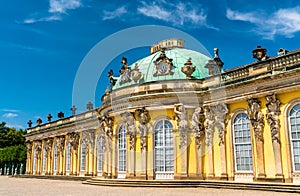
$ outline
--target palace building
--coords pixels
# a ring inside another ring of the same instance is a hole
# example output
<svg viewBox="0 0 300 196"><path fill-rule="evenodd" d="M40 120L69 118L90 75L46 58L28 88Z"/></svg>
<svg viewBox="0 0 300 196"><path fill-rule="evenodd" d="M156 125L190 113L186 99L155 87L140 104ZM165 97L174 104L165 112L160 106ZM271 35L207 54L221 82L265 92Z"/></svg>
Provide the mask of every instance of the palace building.
<svg viewBox="0 0 300 196"><path fill-rule="evenodd" d="M40 118L33 127L30 120L26 136L27 154L26 174L31 175L47 175L90 176L115 179L176 180L219 180L245 182L266 181L271 182L300 183L300 50L288 51L280 48L277 56L268 56L266 49L259 46L252 51L255 62L227 70L222 69L223 63L218 54L218 49L214 49L214 58L209 57L199 52L184 48L184 39L167 39L152 46L149 55L130 65L123 56L119 77L114 76L112 69L109 73L110 86L101 98L103 104L95 109L90 102L87 106L87 111L76 115L73 107L74 115L65 118L63 113L59 113L59 120L51 121L52 116L48 115L48 122L43 124Z"/></svg>

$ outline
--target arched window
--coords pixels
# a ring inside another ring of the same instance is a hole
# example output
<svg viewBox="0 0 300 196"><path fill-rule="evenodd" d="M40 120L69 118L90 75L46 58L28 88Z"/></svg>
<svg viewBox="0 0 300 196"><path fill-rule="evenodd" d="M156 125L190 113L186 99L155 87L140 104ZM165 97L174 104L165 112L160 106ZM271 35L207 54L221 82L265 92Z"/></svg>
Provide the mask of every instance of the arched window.
<svg viewBox="0 0 300 196"><path fill-rule="evenodd" d="M97 146L97 170L98 172L102 172L103 155L104 151L103 153L104 143L104 136L99 136Z"/></svg>
<svg viewBox="0 0 300 196"><path fill-rule="evenodd" d="M154 146L154 154L155 152L154 161L155 167L156 179L161 178L165 178L163 177L159 177L159 174L173 174L174 172L174 152L173 141L173 137L172 130L173 132L173 127L170 121L166 120L162 120L157 123L155 127ZM161 175L167 178L170 178L165 175Z"/></svg>
<svg viewBox="0 0 300 196"><path fill-rule="evenodd" d="M33 166L32 170L35 171L36 171L36 158L37 158L36 154L36 150L34 147L33 154L33 165L31 166Z"/></svg>
<svg viewBox="0 0 300 196"><path fill-rule="evenodd" d="M86 161L86 154L87 146L85 141L82 141L81 148L81 152L80 167L80 171L85 171Z"/></svg>
<svg viewBox="0 0 300 196"><path fill-rule="evenodd" d="M71 159L71 145L68 141L66 152L66 171L70 171Z"/></svg>
<svg viewBox="0 0 300 196"><path fill-rule="evenodd" d="M119 130L118 137L118 171L121 172L126 172L126 129L124 125L122 125Z"/></svg>
<svg viewBox="0 0 300 196"><path fill-rule="evenodd" d="M239 113L235 118L233 124L233 141L234 145L235 165L235 171L238 172L249 172L253 171L252 158L252 147L251 143L250 126L250 122L247 114L243 113Z"/></svg>
<svg viewBox="0 0 300 196"><path fill-rule="evenodd" d="M53 165L54 163L53 170L56 171L57 171L57 167L58 157L58 152L57 145L55 145L54 148L54 161Z"/></svg>
<svg viewBox="0 0 300 196"><path fill-rule="evenodd" d="M45 146L43 149L43 160L42 165L43 163L42 168L44 172L46 169L46 155L47 157Z"/></svg>
<svg viewBox="0 0 300 196"><path fill-rule="evenodd" d="M293 171L298 172L300 171L300 104L297 104L290 110L288 115L289 121L289 127L290 137L292 149L291 148L293 167Z"/></svg>

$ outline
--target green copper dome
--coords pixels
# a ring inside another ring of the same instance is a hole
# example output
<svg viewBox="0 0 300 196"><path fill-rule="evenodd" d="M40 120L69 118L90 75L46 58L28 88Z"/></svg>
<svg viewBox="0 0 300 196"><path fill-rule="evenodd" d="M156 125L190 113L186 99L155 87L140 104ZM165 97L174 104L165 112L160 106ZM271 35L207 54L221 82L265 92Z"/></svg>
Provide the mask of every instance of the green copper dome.
<svg viewBox="0 0 300 196"><path fill-rule="evenodd" d="M162 59L162 53L164 52L159 51L152 54L151 55L141 59L129 66L130 72L127 72L127 74L132 76L133 70L138 71L140 76L138 80L134 81L132 78L124 82L124 72L117 80L113 88L113 90L136 84L141 84L149 82L159 81L174 80L187 79L187 75L182 72L182 68L189 59L195 68L195 70L192 74L190 78L195 79L200 79L208 77L208 71L205 67L206 64L211 58L198 52L192 50L181 48L171 48L164 51L165 56ZM172 62L172 66L168 70L168 63L164 63L169 60Z"/></svg>

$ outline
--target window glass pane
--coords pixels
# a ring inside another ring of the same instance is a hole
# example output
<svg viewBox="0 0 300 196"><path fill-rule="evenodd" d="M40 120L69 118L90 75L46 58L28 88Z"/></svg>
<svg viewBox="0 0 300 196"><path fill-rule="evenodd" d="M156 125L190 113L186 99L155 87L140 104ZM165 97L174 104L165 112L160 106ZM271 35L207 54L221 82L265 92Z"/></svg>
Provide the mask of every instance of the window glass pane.
<svg viewBox="0 0 300 196"><path fill-rule="evenodd" d="M43 171L47 170L46 169L46 151L44 147L43 149Z"/></svg>
<svg viewBox="0 0 300 196"><path fill-rule="evenodd" d="M68 143L66 151L66 171L70 171L70 167L71 157L71 145L72 144Z"/></svg>
<svg viewBox="0 0 300 196"><path fill-rule="evenodd" d="M104 143L104 137L102 136L100 136L98 140L97 149L97 171L100 172L102 171L103 155L104 151L103 153Z"/></svg>
<svg viewBox="0 0 300 196"><path fill-rule="evenodd" d="M251 144L250 127L250 122L248 116L244 113L240 113L235 117L233 126L233 130L235 154L235 163L236 171L252 171L252 148Z"/></svg>
<svg viewBox="0 0 300 196"><path fill-rule="evenodd" d="M292 149L293 165L293 170L297 172L299 172L300 170L300 104L297 104L290 110L289 115L289 125L290 137L292 145Z"/></svg>
<svg viewBox="0 0 300 196"><path fill-rule="evenodd" d="M85 171L86 161L86 149L87 151L86 147L87 147L85 142L82 142L81 147L81 158L80 169L81 171Z"/></svg>
<svg viewBox="0 0 300 196"><path fill-rule="evenodd" d="M57 145L55 145L54 150L54 164L53 162L54 166L53 169L54 167L54 171L57 171L57 166L58 162L57 164L58 160L58 152Z"/></svg>
<svg viewBox="0 0 300 196"><path fill-rule="evenodd" d="M118 171L121 172L126 172L126 127L123 125L122 125L119 130L118 137L118 147L119 145L118 152Z"/></svg>
<svg viewBox="0 0 300 196"><path fill-rule="evenodd" d="M154 153L155 172L162 173L166 172L169 173L174 171L174 159L173 138L173 132L172 134L173 128L171 122L167 120L162 120L157 123L155 127L155 131L154 142L155 146Z"/></svg>

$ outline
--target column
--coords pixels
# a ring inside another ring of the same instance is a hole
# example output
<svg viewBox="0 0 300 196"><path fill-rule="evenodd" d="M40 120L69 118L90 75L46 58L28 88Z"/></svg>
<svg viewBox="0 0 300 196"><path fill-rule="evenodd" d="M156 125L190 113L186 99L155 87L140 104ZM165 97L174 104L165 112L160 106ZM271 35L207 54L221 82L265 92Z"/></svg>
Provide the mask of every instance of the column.
<svg viewBox="0 0 300 196"><path fill-rule="evenodd" d="M281 179L283 179L282 169L281 152L281 147L279 131L280 129L280 123L279 116L281 112L280 109L280 101L273 92L272 94L268 95L265 97L266 101L267 112L266 116L268 124L269 124L271 133L273 150L275 162L276 173L275 177Z"/></svg>
<svg viewBox="0 0 300 196"><path fill-rule="evenodd" d="M174 105L175 120L177 120L177 124L179 135L180 144L179 145L180 154L181 166L181 172L179 178L182 179L187 178L187 144L188 142L187 133L189 129L188 123L188 119L187 112L183 104L181 103Z"/></svg>
<svg viewBox="0 0 300 196"><path fill-rule="evenodd" d="M251 125L254 132L256 145L256 151L257 158L256 156L257 166L257 179L262 179L266 177L264 165L264 142L263 138L264 122L264 116L262 112L261 111L261 101L256 98L252 98L247 100L248 104L248 112L250 119Z"/></svg>
<svg viewBox="0 0 300 196"><path fill-rule="evenodd" d="M220 175L221 180L226 180L228 179L227 168L226 154L225 143L225 133L226 129L225 124L226 116L228 112L228 109L226 104L224 103L218 103L218 104L211 107L215 117L215 127L216 127L218 131L219 141L221 164L221 177Z"/></svg>
<svg viewBox="0 0 300 196"><path fill-rule="evenodd" d="M202 106L196 108L192 116L192 127L194 135L195 144L196 160L196 176L200 179L204 179L203 172L203 149L205 144L204 143L203 138L204 140L205 130L204 123L205 119L204 110Z"/></svg>
<svg viewBox="0 0 300 196"><path fill-rule="evenodd" d="M31 164L32 160L31 158L32 156L32 144L29 140L28 142L26 142L27 153L26 168L26 174L31 174L32 172L31 168L32 166L32 162Z"/></svg>
<svg viewBox="0 0 300 196"><path fill-rule="evenodd" d="M148 135L148 144L147 142L148 148L148 153L146 155L147 157L146 162L147 160L146 169L146 176L148 180L153 180L154 178L154 137L154 133L152 130ZM176 160L175 158L174 160ZM175 144L175 141L174 142Z"/></svg>
<svg viewBox="0 0 300 196"><path fill-rule="evenodd" d="M214 130L215 118L210 106L206 106L205 108L204 106L204 111L205 119L204 123L205 131L205 142L207 149L207 164L206 169L207 167L206 178L209 179L214 179L215 175L214 174L214 170L213 151L213 134Z"/></svg>

